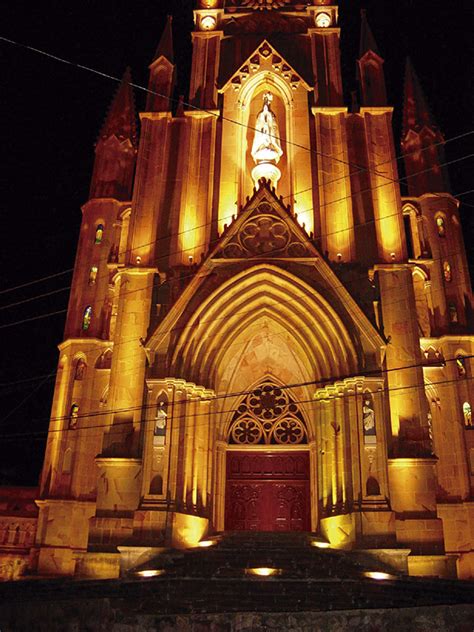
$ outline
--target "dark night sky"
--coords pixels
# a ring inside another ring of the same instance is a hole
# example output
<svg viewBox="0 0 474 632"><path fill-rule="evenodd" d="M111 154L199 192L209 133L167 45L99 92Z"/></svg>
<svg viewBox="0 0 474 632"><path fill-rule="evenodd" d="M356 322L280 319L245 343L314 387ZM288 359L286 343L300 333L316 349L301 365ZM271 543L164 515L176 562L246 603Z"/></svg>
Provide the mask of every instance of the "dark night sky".
<svg viewBox="0 0 474 632"><path fill-rule="evenodd" d="M46 430L54 380L44 378L55 369L57 358L56 345L61 341L65 315L61 314L1 329L2 325L67 308L67 290L13 307L6 305L69 286L71 273L9 293L1 290L72 268L81 216L80 207L87 199L93 156L93 146L117 83L17 46L0 41L2 60L2 97L3 187L0 229L2 235L0 298L0 335L2 355L0 370L0 481L35 485L42 460L45 436L38 439L29 434ZM470 2L446 3L423 0L339 0L342 35L342 56L347 92L354 88L355 55L358 47L360 7L365 7L385 64L390 103L399 107L405 56L410 54L436 119L447 139L473 129L474 88L472 76L474 15ZM135 83L147 86L147 67L154 52L168 12L172 14L181 92L187 95L192 19L192 0L146 0L130 2L78 0L35 3L18 0L2 8L2 36L117 77L130 65ZM472 159L458 163L450 171L454 194L472 188ZM472 136L446 145L448 161L471 153ZM468 251L474 231L473 206L461 207ZM144 103L144 93L136 92L138 110ZM13 440L4 438L13 432L24 435ZM474 206L474 194L461 198ZM394 118L398 128L399 109Z"/></svg>

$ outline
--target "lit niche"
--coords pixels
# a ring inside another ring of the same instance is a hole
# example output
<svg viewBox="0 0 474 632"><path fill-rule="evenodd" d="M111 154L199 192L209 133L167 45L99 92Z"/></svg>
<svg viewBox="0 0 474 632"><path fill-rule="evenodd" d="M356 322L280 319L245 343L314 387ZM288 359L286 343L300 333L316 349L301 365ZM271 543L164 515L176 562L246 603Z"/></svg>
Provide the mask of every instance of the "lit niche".
<svg viewBox="0 0 474 632"><path fill-rule="evenodd" d="M315 19L316 26L319 28L327 28L331 26L331 18L329 14L325 12L320 12L316 14Z"/></svg>
<svg viewBox="0 0 474 632"><path fill-rule="evenodd" d="M201 29L207 31L211 31L215 29L217 24L216 20L213 16L209 15L207 15L202 17L200 21L200 25Z"/></svg>
<svg viewBox="0 0 474 632"><path fill-rule="evenodd" d="M273 94L267 91L263 95L263 106L256 118L255 129L251 152L252 157L256 165L252 170L252 177L257 188L260 179L264 178L271 181L275 188L281 176L281 172L277 165L283 153L280 137L279 128L276 115L272 109Z"/></svg>

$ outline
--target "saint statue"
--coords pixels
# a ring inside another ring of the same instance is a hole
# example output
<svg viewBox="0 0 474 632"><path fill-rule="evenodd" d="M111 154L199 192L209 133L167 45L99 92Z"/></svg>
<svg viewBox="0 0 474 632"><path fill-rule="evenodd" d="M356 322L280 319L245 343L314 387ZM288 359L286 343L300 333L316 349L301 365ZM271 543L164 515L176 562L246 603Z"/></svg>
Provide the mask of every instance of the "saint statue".
<svg viewBox="0 0 474 632"><path fill-rule="evenodd" d="M281 146L278 125L276 117L274 113L271 109L271 103L273 99L273 95L269 92L265 92L263 96L263 108L259 113L256 121L254 138L251 153L254 160L257 164L272 162L277 164L283 152Z"/></svg>
<svg viewBox="0 0 474 632"><path fill-rule="evenodd" d="M164 402L160 402L157 411L155 419L154 437L153 444L156 446L162 446L165 444L166 426L167 415L166 410L166 405Z"/></svg>
<svg viewBox="0 0 474 632"><path fill-rule="evenodd" d="M363 419L363 425L364 443L375 443L376 439L375 414L371 397L366 395L364 398L363 403L362 415Z"/></svg>

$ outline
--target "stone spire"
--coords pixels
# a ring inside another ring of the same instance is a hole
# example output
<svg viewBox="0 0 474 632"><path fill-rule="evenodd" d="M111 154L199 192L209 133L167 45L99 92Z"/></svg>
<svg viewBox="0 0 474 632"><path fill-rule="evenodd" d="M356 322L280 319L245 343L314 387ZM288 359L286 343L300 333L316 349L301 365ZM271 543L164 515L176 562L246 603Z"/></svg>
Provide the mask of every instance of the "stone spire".
<svg viewBox="0 0 474 632"><path fill-rule="evenodd" d="M442 192L449 191L449 181L446 169L442 166L445 161L443 144L444 139L432 115L415 71L409 59L407 59L405 77L402 137L401 145L404 158L408 189L409 195L420 195L431 192Z"/></svg>
<svg viewBox="0 0 474 632"><path fill-rule="evenodd" d="M403 136L405 136L410 129L415 130L419 130L426 126L435 129L436 125L435 121L431 113L416 73L410 59L407 57L405 72L404 98L403 117Z"/></svg>
<svg viewBox="0 0 474 632"><path fill-rule="evenodd" d="M378 47L372 32L368 23L365 10L361 10L361 24L359 54L359 58L357 62L358 72L358 78L360 86L360 97L361 105L369 107L385 106L387 102L383 65L384 61L380 54Z"/></svg>
<svg viewBox="0 0 474 632"><path fill-rule="evenodd" d="M159 43L152 61L152 63L161 57L165 57L171 64L174 64L174 52L172 30L172 16L168 15L166 24L161 37Z"/></svg>
<svg viewBox="0 0 474 632"><path fill-rule="evenodd" d="M115 135L120 140L128 139L135 147L137 142L136 116L133 90L131 84L131 72L129 67L127 67L122 78L121 82L111 103L104 123L100 132L99 139L105 139Z"/></svg>
<svg viewBox="0 0 474 632"><path fill-rule="evenodd" d="M97 142L95 151L96 155L90 193L90 198L103 198L107 197L122 200L130 200L133 175L136 155L137 139L136 119L135 108L130 69L127 68L109 109Z"/></svg>
<svg viewBox="0 0 474 632"><path fill-rule="evenodd" d="M176 67L174 61L174 56L172 30L172 16L167 16L167 21L151 64L149 65L150 72L147 101L146 107L147 111L162 112L171 111L172 100L175 84Z"/></svg>
<svg viewBox="0 0 474 632"><path fill-rule="evenodd" d="M369 50L381 57L378 47L368 21L367 22L366 10L362 8L361 13L361 28L360 33L359 56L360 60Z"/></svg>

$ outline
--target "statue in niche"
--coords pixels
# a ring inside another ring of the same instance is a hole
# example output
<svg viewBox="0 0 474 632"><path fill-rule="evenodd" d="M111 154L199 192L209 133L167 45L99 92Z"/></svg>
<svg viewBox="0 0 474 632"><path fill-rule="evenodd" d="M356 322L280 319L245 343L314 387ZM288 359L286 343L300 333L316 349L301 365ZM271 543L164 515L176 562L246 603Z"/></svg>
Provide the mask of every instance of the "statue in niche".
<svg viewBox="0 0 474 632"><path fill-rule="evenodd" d="M85 377L87 369L87 365L85 361L83 359L79 359L77 362L76 366L74 379L77 380L83 380Z"/></svg>
<svg viewBox="0 0 474 632"><path fill-rule="evenodd" d="M165 444L167 414L166 410L168 405L164 402L162 400L159 404L155 418L155 422L153 444L155 446L164 446Z"/></svg>
<svg viewBox="0 0 474 632"><path fill-rule="evenodd" d="M255 163L270 162L278 163L283 152L281 146L278 124L275 114L271 109L271 104L274 96L269 92L265 92L263 96L263 108L259 113L256 121L254 138L251 153Z"/></svg>
<svg viewBox="0 0 474 632"><path fill-rule="evenodd" d="M363 422L363 426L364 444L372 444L376 443L376 437L375 414L372 396L368 393L365 393L363 399L362 418Z"/></svg>

